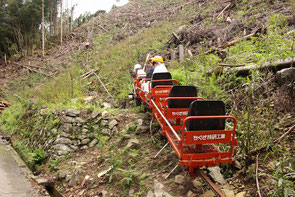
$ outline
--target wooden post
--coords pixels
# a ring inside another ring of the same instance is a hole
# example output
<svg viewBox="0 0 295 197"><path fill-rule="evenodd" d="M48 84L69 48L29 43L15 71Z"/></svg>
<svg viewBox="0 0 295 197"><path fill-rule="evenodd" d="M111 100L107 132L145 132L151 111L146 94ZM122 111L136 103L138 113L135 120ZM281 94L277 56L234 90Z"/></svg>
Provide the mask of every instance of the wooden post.
<svg viewBox="0 0 295 197"><path fill-rule="evenodd" d="M192 50L189 50L187 51L189 56L192 57L193 57L193 55L191 51Z"/></svg>
<svg viewBox="0 0 295 197"><path fill-rule="evenodd" d="M221 39L219 38L217 38L217 41L218 47L221 47L222 45Z"/></svg>
<svg viewBox="0 0 295 197"><path fill-rule="evenodd" d="M171 55L171 60L175 60L176 58L176 54L174 50L172 50L170 51Z"/></svg>
<svg viewBox="0 0 295 197"><path fill-rule="evenodd" d="M4 60L6 66L7 64L7 58L5 53L4 55Z"/></svg>
<svg viewBox="0 0 295 197"><path fill-rule="evenodd" d="M179 60L181 63L184 59L184 49L183 45L179 45Z"/></svg>

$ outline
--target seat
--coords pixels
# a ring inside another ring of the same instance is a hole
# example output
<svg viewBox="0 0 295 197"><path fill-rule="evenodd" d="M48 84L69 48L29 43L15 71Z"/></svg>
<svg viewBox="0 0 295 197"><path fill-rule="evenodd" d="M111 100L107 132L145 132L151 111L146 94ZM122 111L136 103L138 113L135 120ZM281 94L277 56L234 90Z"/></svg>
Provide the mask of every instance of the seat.
<svg viewBox="0 0 295 197"><path fill-rule="evenodd" d="M161 80L172 79L172 77L170 73L169 72L166 72L162 73L154 73L152 76L152 81L155 80ZM152 82L151 84L151 88L153 88L158 85L172 85L172 81L162 81L158 82Z"/></svg>
<svg viewBox="0 0 295 197"><path fill-rule="evenodd" d="M197 88L194 86L173 86L170 91L169 93L169 97L197 97ZM173 100L168 100L168 108L189 108L190 104L196 99L174 99L176 100L171 99Z"/></svg>
<svg viewBox="0 0 295 197"><path fill-rule="evenodd" d="M221 116L225 115L225 105L223 101L208 100L204 101L200 100L196 100L191 103L191 104L189 108L188 117L191 116ZM224 130L225 128L225 119L191 119L186 122L186 127L187 131L191 131L210 130Z"/></svg>

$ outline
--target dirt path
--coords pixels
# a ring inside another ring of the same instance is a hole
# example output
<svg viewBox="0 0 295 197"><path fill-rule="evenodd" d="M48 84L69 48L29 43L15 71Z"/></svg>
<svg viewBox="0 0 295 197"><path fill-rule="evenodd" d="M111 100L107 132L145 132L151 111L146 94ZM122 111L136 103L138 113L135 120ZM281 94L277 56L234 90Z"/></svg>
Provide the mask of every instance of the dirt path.
<svg viewBox="0 0 295 197"><path fill-rule="evenodd" d="M39 196L37 190L34 189L31 184L25 176L24 172L21 167L15 159L14 155L15 153L10 146L5 145L5 144L0 138L0 197L32 197Z"/></svg>

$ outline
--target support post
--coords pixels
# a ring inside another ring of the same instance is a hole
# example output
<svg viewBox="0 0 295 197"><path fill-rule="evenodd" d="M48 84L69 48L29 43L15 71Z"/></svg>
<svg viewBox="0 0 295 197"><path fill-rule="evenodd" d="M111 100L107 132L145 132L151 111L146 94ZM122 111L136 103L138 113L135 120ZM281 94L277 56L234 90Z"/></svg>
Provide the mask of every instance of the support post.
<svg viewBox="0 0 295 197"><path fill-rule="evenodd" d="M154 159L166 148L169 143L168 141L157 154L153 157Z"/></svg>

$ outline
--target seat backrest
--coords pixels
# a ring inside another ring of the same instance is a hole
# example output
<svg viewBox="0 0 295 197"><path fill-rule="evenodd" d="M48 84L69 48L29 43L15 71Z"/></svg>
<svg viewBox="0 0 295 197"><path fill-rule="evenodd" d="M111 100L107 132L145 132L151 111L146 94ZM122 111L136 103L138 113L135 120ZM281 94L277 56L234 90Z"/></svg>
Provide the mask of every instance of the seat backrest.
<svg viewBox="0 0 295 197"><path fill-rule="evenodd" d="M197 88L194 86L173 86L170 91L169 96L170 97L197 97ZM190 104L196 99L177 99L173 100L168 100L168 108L189 108Z"/></svg>
<svg viewBox="0 0 295 197"><path fill-rule="evenodd" d="M146 78L151 78L153 73L149 72L148 72L146 76Z"/></svg>
<svg viewBox="0 0 295 197"><path fill-rule="evenodd" d="M208 100L204 101L200 100L196 100L191 103L188 114L188 116L220 116L225 115L225 104L221 101ZM210 130L224 130L225 128L225 119L191 119L186 122L186 125L187 131Z"/></svg>
<svg viewBox="0 0 295 197"><path fill-rule="evenodd" d="M168 72L164 72L162 73L154 73L152 76L152 80L159 80L172 79L172 77L170 73ZM172 81L164 81L160 82L152 82L151 84L151 88L153 88L158 85L172 85Z"/></svg>

